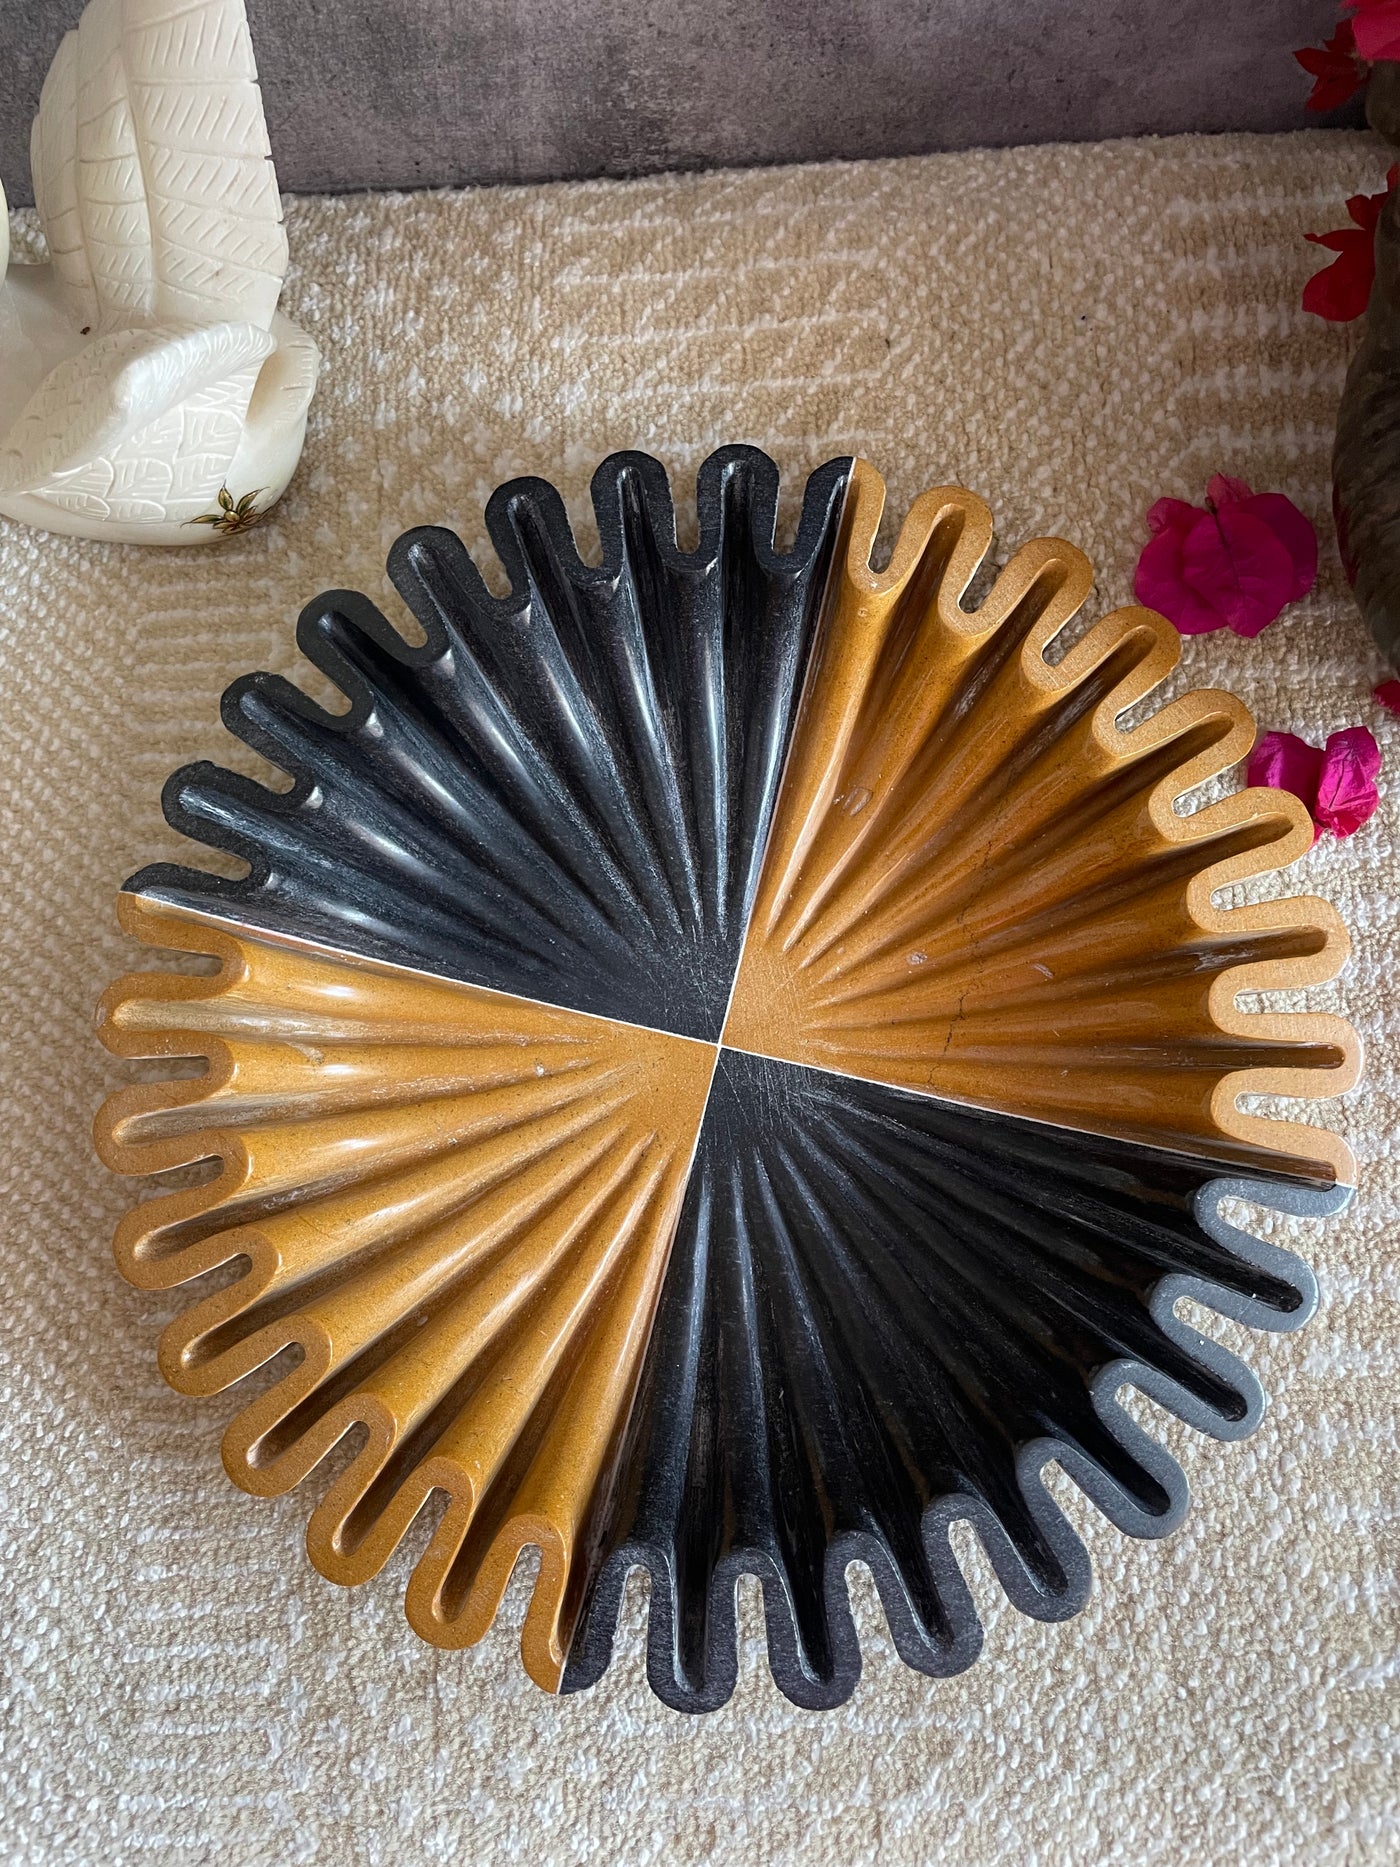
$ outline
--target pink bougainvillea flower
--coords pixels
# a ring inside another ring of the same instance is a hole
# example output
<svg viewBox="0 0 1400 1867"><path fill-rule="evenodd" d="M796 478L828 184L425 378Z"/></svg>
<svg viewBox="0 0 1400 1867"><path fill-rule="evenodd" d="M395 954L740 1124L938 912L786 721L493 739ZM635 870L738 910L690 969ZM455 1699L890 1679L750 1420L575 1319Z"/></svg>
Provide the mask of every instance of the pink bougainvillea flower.
<svg viewBox="0 0 1400 1867"><path fill-rule="evenodd" d="M1391 679L1378 685L1373 691L1373 697L1383 708L1395 715L1400 716L1400 679Z"/></svg>
<svg viewBox="0 0 1400 1867"><path fill-rule="evenodd" d="M1320 47L1310 47L1294 51L1294 58L1315 80L1304 107L1313 112L1331 111L1349 100L1366 82L1368 75L1367 67L1357 56L1352 23L1344 18L1332 37Z"/></svg>
<svg viewBox="0 0 1400 1867"><path fill-rule="evenodd" d="M1321 772L1323 751L1294 734L1271 730L1260 738L1249 758L1246 770L1246 780L1249 785L1289 791L1307 804L1311 813Z"/></svg>
<svg viewBox="0 0 1400 1867"><path fill-rule="evenodd" d="M1384 190L1374 195L1352 195L1345 204L1354 226L1319 234L1305 234L1306 239L1335 253L1337 257L1310 278L1302 295L1303 308L1329 321L1348 322L1362 315L1367 308L1375 276L1375 230L1386 200L1395 186L1400 165L1391 165Z"/></svg>
<svg viewBox="0 0 1400 1867"><path fill-rule="evenodd" d="M1349 836L1370 818L1378 807L1379 797L1376 781L1381 769L1382 755L1375 737L1367 727L1359 725L1331 734L1325 745L1316 801L1310 808L1317 828L1330 830L1340 838Z"/></svg>
<svg viewBox="0 0 1400 1867"><path fill-rule="evenodd" d="M1182 634L1204 633L1227 627L1239 635L1252 638L1277 618L1284 607L1309 592L1316 578L1318 541L1312 524L1284 494L1254 493L1244 481L1217 474L1210 479L1203 508L1170 497L1156 501L1146 516L1153 536L1139 558L1133 587L1140 602L1165 614Z"/></svg>
<svg viewBox="0 0 1400 1867"><path fill-rule="evenodd" d="M1315 836L1326 829L1341 839L1350 836L1370 818L1380 802L1376 783L1383 757L1369 728L1358 726L1332 733L1321 750L1291 733L1273 732L1264 735L1254 749L1247 766L1247 783L1290 791L1304 802L1313 820Z"/></svg>
<svg viewBox="0 0 1400 1867"><path fill-rule="evenodd" d="M1351 23L1357 54L1369 63L1400 60L1400 0L1350 0Z"/></svg>

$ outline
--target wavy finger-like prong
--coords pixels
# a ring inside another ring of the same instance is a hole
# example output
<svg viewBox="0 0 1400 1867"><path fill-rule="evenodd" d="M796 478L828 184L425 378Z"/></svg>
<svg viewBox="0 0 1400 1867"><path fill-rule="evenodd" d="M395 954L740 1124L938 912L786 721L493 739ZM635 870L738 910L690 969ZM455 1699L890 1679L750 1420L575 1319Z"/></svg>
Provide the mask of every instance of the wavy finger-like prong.
<svg viewBox="0 0 1400 1867"><path fill-rule="evenodd" d="M751 449L724 449L700 470L698 545L681 550L664 472L645 456L615 456L594 478L600 560L584 562L555 491L530 480L500 490L486 517L510 590L492 596L459 539L423 529L394 547L390 572L424 630L409 644L365 598L334 591L303 612L298 640L349 704L331 714L279 677L248 675L225 695L225 723L292 781L279 792L207 765L185 768L165 792L172 825L246 861L237 881L163 865L132 879L119 904L126 929L208 966L130 974L103 998L98 1032L112 1051L171 1071L113 1094L94 1127L103 1160L154 1185L116 1230L117 1263L147 1290L205 1281L160 1338L161 1372L184 1394L253 1388L223 1436L225 1469L249 1493L274 1495L339 1462L307 1524L311 1562L347 1586L379 1573L424 1510L440 1511L405 1593L410 1626L445 1649L482 1638L526 1549L540 1560L520 1643L529 1675L550 1691L581 1689L606 1665L626 1573L649 1571L648 1678L667 1703L692 1711L723 1703L736 1681L735 1581L761 1578L774 1680L799 1705L839 1704L861 1666L844 1574L853 1559L870 1566L900 1656L934 1676L971 1663L980 1627L947 1531L968 1520L1015 1604L1047 1620L1074 1614L1089 1588L1089 1559L1042 1475L1052 1460L1127 1534L1166 1535L1187 1507L1183 1474L1117 1400L1128 1384L1220 1439L1252 1431L1264 1398L1244 1364L1174 1314L1183 1296L1254 1327L1296 1328L1317 1299L1305 1266L1220 1220L1226 1197L1321 1214L1346 1199L1354 1164L1339 1135L1256 1105L1332 1096L1357 1080L1360 1048L1344 1019L1291 997L1336 977L1348 948L1337 913L1311 897L1224 904L1312 846L1308 813L1286 793L1244 790L1186 809L1249 751L1254 722L1229 694L1188 692L1139 717L1179 660L1176 632L1144 608L1122 607L1063 641L1093 586L1084 555L1054 537L1025 543L967 606L993 537L986 505L954 486L915 501L884 570L871 567L885 488L866 462L834 461L811 478L791 549L776 549L777 469Z"/></svg>

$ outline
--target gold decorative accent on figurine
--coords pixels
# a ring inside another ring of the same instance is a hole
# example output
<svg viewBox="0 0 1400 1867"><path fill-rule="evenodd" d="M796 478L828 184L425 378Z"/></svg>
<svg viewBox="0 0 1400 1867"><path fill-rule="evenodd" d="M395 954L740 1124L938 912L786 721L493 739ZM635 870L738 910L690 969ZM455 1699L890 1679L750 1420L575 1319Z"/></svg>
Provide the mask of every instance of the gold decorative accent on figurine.
<svg viewBox="0 0 1400 1867"><path fill-rule="evenodd" d="M242 495L235 501L227 487L221 487L217 496L217 507L215 511L196 515L185 523L189 524L209 526L223 536L234 536L253 528L266 514L255 504L262 490L256 489Z"/></svg>

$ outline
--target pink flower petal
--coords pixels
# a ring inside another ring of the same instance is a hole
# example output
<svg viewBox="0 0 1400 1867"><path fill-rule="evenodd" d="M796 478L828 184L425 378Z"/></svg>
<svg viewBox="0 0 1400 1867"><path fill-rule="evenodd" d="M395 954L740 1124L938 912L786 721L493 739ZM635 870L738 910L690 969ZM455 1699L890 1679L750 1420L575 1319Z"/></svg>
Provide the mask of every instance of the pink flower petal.
<svg viewBox="0 0 1400 1867"><path fill-rule="evenodd" d="M1241 479L1221 474L1215 474L1207 482L1206 497L1217 506L1248 499L1253 497L1252 489Z"/></svg>
<svg viewBox="0 0 1400 1867"><path fill-rule="evenodd" d="M1275 619L1289 600L1296 579L1291 554L1267 524L1248 511L1244 502L1227 502L1210 518L1193 526L1182 544L1182 574L1188 585L1217 611L1236 634L1252 638Z"/></svg>
<svg viewBox="0 0 1400 1867"><path fill-rule="evenodd" d="M1323 761L1323 752L1293 734L1271 731L1260 739L1250 756L1246 770L1247 784L1285 790L1300 798L1312 814Z"/></svg>
<svg viewBox="0 0 1400 1867"><path fill-rule="evenodd" d="M1343 19L1332 36L1320 47L1303 48L1294 52L1295 59L1316 80L1303 107L1312 111L1330 111L1346 101L1365 84L1368 74L1357 56L1353 29L1350 20Z"/></svg>
<svg viewBox="0 0 1400 1867"><path fill-rule="evenodd" d="M1289 498L1279 493L1252 494L1245 509L1266 523L1290 554L1294 569L1293 587L1287 601L1295 601L1308 594L1317 580L1318 542L1314 525Z"/></svg>
<svg viewBox="0 0 1400 1867"><path fill-rule="evenodd" d="M1400 716L1400 679L1391 679L1376 686L1373 692L1374 699L1385 709L1395 715Z"/></svg>
<svg viewBox="0 0 1400 1867"><path fill-rule="evenodd" d="M1182 634L1206 633L1226 625L1243 637L1253 637L1275 620L1287 604L1306 594L1316 580L1318 539L1310 521L1282 493L1254 493L1242 479L1216 473L1209 479L1205 509L1171 497L1157 500L1146 515L1152 538L1141 554L1133 583L1138 600L1166 615Z"/></svg>
<svg viewBox="0 0 1400 1867"><path fill-rule="evenodd" d="M1142 551L1135 574L1134 591L1140 603L1162 612L1182 634L1208 633L1225 626L1225 618L1185 581L1182 564L1183 527L1175 526L1158 533ZM1194 519L1207 517L1188 508Z"/></svg>
<svg viewBox="0 0 1400 1867"><path fill-rule="evenodd" d="M1307 806L1317 835L1327 829L1341 839L1351 835L1374 814L1380 799L1375 781L1381 769L1382 756L1375 738L1365 726L1354 726L1329 735L1325 749L1317 749L1295 735L1279 732L1266 733L1252 752L1247 767L1247 782L1290 791Z"/></svg>
<svg viewBox="0 0 1400 1867"><path fill-rule="evenodd" d="M1156 501L1148 510L1146 521L1151 532L1156 535L1174 527L1190 524L1201 513L1199 509L1180 499L1165 497Z"/></svg>
<svg viewBox="0 0 1400 1867"><path fill-rule="evenodd" d="M1349 0L1353 7L1352 24L1355 44L1359 56L1370 63L1400 59L1400 0Z"/></svg>
<svg viewBox="0 0 1400 1867"><path fill-rule="evenodd" d="M1300 596L1306 596L1318 578L1318 532L1306 513L1300 513L1292 500L1282 493L1254 493L1246 510L1265 523L1294 562L1294 589L1288 601L1295 604Z"/></svg>
<svg viewBox="0 0 1400 1867"><path fill-rule="evenodd" d="M1375 781L1381 769L1382 755L1373 734L1363 725L1330 734L1323 752L1313 817L1319 829L1329 829L1341 839L1350 836L1369 819L1378 806L1379 796Z"/></svg>

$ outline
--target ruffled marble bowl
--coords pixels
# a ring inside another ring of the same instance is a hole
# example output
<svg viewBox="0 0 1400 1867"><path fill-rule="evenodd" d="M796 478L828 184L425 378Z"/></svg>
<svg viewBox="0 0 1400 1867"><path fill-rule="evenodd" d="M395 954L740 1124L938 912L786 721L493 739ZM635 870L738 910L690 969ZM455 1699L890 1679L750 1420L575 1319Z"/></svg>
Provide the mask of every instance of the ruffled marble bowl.
<svg viewBox="0 0 1400 1867"><path fill-rule="evenodd" d="M616 455L594 477L602 564L580 561L558 495L537 480L502 487L486 515L511 593L493 597L454 534L420 529L394 546L389 572L426 636L410 646L363 597L333 592L303 613L299 643L351 702L332 716L278 677L249 675L224 696L226 724L294 781L278 793L208 764L178 771L164 794L172 826L249 864L240 881L164 864L135 875L119 898L125 927L155 946L214 956L213 974L139 971L112 987L99 1013L102 1039L122 1057L204 1059L205 1073L121 1089L97 1121L102 1157L126 1174L206 1164L201 1179L138 1205L115 1240L124 1274L149 1289L225 1272L163 1335L161 1369L182 1393L251 1387L223 1445L228 1474L252 1493L284 1492L347 1440L307 1535L315 1566L347 1584L375 1574L425 1508L436 1526L407 1587L411 1625L448 1648L483 1635L523 1548L541 1552L522 1648L529 1674L550 1691L587 1687L607 1666L626 1573L650 1571L649 1680L677 1708L716 1707L735 1685L735 1578L761 1578L775 1680L800 1705L840 1703L860 1672L844 1571L869 1564L900 1654L931 1675L967 1666L981 1634L947 1526L970 1519L1013 1601L1043 1619L1072 1615L1090 1588L1088 1557L1041 1478L1053 1458L1125 1532L1160 1536L1186 1508L1183 1475L1115 1398L1130 1383L1218 1438L1248 1433L1263 1405L1252 1375L1173 1313L1186 1294L1253 1326L1295 1328L1315 1302L1308 1270L1221 1217L1230 1194L1296 1214L1335 1210L1354 1177L1345 1145L1323 1128L1241 1112L1241 1096L1326 1097L1356 1080L1357 1040L1335 1016L1238 1008L1237 997L1331 978L1347 952L1338 917L1313 898L1217 908L1216 891L1303 854L1312 826L1290 796L1249 790L1179 815L1175 800L1248 752L1254 726L1229 695L1191 692L1126 731L1118 721L1174 667L1177 637L1150 611L1118 610L1054 655L1092 580L1083 556L1057 539L1024 545L974 610L960 603L992 536L985 506L956 487L918 499L883 572L869 563L885 491L869 464L836 459L811 476L791 550L774 549L777 471L762 453L731 447L700 470L698 547L679 550L666 475L646 456Z"/></svg>

